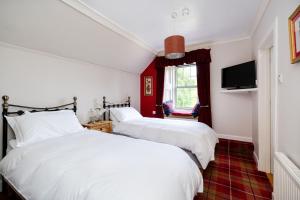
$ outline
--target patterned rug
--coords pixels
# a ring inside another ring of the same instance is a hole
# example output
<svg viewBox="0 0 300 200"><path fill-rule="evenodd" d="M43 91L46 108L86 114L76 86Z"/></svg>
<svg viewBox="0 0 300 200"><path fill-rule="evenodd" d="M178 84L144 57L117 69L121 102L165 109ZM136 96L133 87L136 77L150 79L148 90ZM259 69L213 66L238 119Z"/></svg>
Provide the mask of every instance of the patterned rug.
<svg viewBox="0 0 300 200"><path fill-rule="evenodd" d="M216 157L215 161L210 163L208 167L203 173L204 183L204 192L193 199L196 200L265 200L272 199L272 187L268 179L266 174L257 170L255 162L253 158L253 150L254 148L252 143L241 142L237 141L221 139L219 144L217 144L216 151Z"/></svg>

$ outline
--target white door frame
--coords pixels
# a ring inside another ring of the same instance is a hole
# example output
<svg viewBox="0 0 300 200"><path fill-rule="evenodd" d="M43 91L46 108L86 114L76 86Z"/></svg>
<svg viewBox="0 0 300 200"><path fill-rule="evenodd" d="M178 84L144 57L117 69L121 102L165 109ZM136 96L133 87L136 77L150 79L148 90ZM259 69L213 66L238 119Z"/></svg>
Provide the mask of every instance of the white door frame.
<svg viewBox="0 0 300 200"><path fill-rule="evenodd" d="M277 142L278 134L278 128L277 124L278 114L278 107L277 109L278 101L278 19L276 18L270 29L265 36L261 41L258 47L258 65L257 69L258 77L258 93L257 97L258 103L258 157L258 169L265 172L270 173L271 171L271 150L270 148L272 143L274 153L278 147L278 140ZM270 53L269 49L273 46L274 60L273 66L270 66ZM270 80L273 79L272 81L275 85L270 85ZM273 141L270 140L272 134ZM270 90L272 86L272 95ZM271 102L272 107L270 107L270 100ZM272 71L269 67L273 67Z"/></svg>

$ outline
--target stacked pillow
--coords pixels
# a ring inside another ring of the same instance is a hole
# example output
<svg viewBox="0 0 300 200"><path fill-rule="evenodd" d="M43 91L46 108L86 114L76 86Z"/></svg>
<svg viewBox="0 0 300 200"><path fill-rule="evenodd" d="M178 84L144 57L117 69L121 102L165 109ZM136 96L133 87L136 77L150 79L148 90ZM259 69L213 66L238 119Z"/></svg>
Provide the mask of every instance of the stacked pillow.
<svg viewBox="0 0 300 200"><path fill-rule="evenodd" d="M48 139L78 132L84 130L84 129L79 122L74 112L70 110L61 110L63 111L44 112L40 112L34 113L26 112L22 116L11 117L5 116L9 124L13 130L15 134L16 138L16 146L18 147Z"/></svg>

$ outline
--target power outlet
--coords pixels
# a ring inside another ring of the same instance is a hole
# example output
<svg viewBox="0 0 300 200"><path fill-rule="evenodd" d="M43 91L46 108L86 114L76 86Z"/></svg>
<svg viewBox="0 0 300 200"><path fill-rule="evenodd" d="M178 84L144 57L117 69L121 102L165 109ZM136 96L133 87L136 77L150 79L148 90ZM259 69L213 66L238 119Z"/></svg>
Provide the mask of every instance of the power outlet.
<svg viewBox="0 0 300 200"><path fill-rule="evenodd" d="M156 113L156 111L152 111L152 114L155 115Z"/></svg>

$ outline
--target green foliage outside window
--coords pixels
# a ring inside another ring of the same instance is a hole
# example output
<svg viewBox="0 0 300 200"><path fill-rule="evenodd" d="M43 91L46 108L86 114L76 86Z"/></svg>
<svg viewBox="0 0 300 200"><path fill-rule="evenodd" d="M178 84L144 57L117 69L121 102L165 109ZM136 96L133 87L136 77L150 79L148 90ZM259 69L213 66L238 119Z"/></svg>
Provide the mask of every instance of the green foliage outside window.
<svg viewBox="0 0 300 200"><path fill-rule="evenodd" d="M197 88L196 71L196 67L195 65L191 65L187 67L184 67L176 68L176 103L175 107L181 109L190 109L194 107L198 100Z"/></svg>

